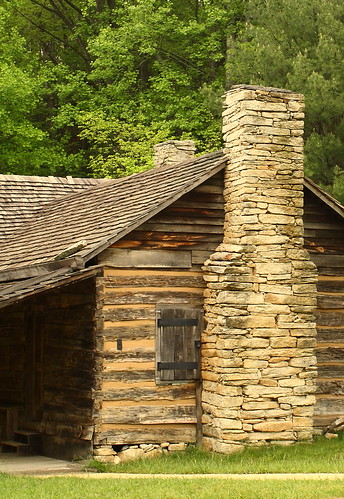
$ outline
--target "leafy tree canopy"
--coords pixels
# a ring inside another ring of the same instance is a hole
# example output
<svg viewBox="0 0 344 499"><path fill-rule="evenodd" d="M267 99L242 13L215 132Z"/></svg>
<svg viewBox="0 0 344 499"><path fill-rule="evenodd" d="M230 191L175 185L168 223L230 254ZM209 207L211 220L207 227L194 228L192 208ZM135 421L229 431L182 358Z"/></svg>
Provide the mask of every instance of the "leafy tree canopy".
<svg viewBox="0 0 344 499"><path fill-rule="evenodd" d="M4 52L12 50L9 56L11 79L2 78L14 92L4 92L0 112L6 112L6 106L14 109L9 121L12 127L13 145L4 138L0 155L2 171L82 175L117 176L151 167L153 143L172 138L194 138L200 151L210 151L220 147L220 97L225 87L225 69L226 45L229 34L235 37L241 26L242 14L242 0L95 0L5 0L2 44ZM4 35L10 31L15 33L18 46L17 52L9 47L13 35ZM12 155L13 146L17 152Z"/></svg>
<svg viewBox="0 0 344 499"><path fill-rule="evenodd" d="M250 0L247 3L247 21L241 36L231 46L227 67L229 79L233 82L244 82L291 89L305 94L306 106L305 137L305 169L306 173L344 203L344 34L344 3L338 0Z"/></svg>

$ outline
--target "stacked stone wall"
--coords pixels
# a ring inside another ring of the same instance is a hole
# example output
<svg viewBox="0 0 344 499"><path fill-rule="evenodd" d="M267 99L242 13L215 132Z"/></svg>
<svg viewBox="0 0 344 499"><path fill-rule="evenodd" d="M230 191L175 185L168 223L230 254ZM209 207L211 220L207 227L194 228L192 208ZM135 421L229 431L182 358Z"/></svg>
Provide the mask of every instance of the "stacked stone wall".
<svg viewBox="0 0 344 499"><path fill-rule="evenodd" d="M155 168L164 166L177 164L192 158L194 156L196 149L195 143L191 140L185 140L181 141L177 140L170 140L158 144L154 146L154 166Z"/></svg>
<svg viewBox="0 0 344 499"><path fill-rule="evenodd" d="M205 306L207 326L203 339L203 440L205 446L215 451L228 452L239 449L245 444L257 445L267 442L289 443L298 440L311 438L313 430L313 414L316 370L314 309L316 304L316 270L303 246L303 131L304 105L302 95L278 89L266 89L239 85L225 95L224 126L225 150L229 159L225 177L225 222L223 243L205 264Z"/></svg>

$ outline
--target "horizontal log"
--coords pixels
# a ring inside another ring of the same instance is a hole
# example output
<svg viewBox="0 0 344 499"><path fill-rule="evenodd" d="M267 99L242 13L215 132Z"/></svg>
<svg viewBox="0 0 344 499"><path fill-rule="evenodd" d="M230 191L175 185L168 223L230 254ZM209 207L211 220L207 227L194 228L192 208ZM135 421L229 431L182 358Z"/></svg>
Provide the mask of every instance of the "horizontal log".
<svg viewBox="0 0 344 499"><path fill-rule="evenodd" d="M326 220L320 220L322 219L315 220L313 216L313 220L310 220L310 217L305 216L307 217L304 217L304 225L305 229L313 229L325 231L336 231L336 229L339 233L343 230L344 226L344 222L342 223L336 223L332 220L330 223Z"/></svg>
<svg viewBox="0 0 344 499"><path fill-rule="evenodd" d="M156 316L155 307L145 307L143 306L139 308L129 307L120 307L111 309L103 310L103 317L105 321L124 321L143 320L147 319L154 320Z"/></svg>
<svg viewBox="0 0 344 499"><path fill-rule="evenodd" d="M151 250L137 250L113 248L109 248L103 252L99 258L99 264L108 265L116 267L131 268L139 267L148 268L191 268L191 253L187 251Z"/></svg>
<svg viewBox="0 0 344 499"><path fill-rule="evenodd" d="M323 328L319 327L317 330L317 341L320 345L323 342L342 343L344 340L344 324L342 328Z"/></svg>
<svg viewBox="0 0 344 499"><path fill-rule="evenodd" d="M337 267L343 268L344 266L344 255L329 255L323 254L321 255L311 255L311 260L316 264L318 268L324 267L328 267L332 268Z"/></svg>
<svg viewBox="0 0 344 499"><path fill-rule="evenodd" d="M101 410L101 417L104 424L110 423L123 424L169 424L196 423L196 416L195 405L161 406L151 406L139 405L141 406L125 407L118 407L110 409Z"/></svg>
<svg viewBox="0 0 344 499"><path fill-rule="evenodd" d="M325 430L332 423L337 419L343 417L342 411L341 413L336 414L320 415L322 416L315 415L313 419L313 423L315 428L320 428L318 429Z"/></svg>
<svg viewBox="0 0 344 499"><path fill-rule="evenodd" d="M123 362L140 362L155 361L155 348L151 351L147 351L141 350L126 352L121 350L113 352L114 351L105 351L100 354L106 361L115 361L117 360Z"/></svg>
<svg viewBox="0 0 344 499"><path fill-rule="evenodd" d="M344 402L344 397L332 396L325 397L322 395L317 395L316 399L315 412L317 416L321 415L340 414L343 416Z"/></svg>
<svg viewBox="0 0 344 499"><path fill-rule="evenodd" d="M106 296L106 303L111 304L148 303L186 303L191 301L194 303L202 303L203 299L203 294L201 289L190 292L183 292L175 290L172 294L171 291L166 291L146 293L131 292L120 294L112 292L108 292Z"/></svg>
<svg viewBox="0 0 344 499"><path fill-rule="evenodd" d="M317 287L319 294L324 293L344 293L344 279L342 275L336 278L332 278L332 280L328 279L325 280L325 277L319 276L319 281L318 279Z"/></svg>
<svg viewBox="0 0 344 499"><path fill-rule="evenodd" d="M344 325L344 310L330 311L332 312L322 310L318 308L315 314L316 316L316 321L318 326L325 326L329 327L330 326L343 327Z"/></svg>
<svg viewBox="0 0 344 499"><path fill-rule="evenodd" d="M102 431L95 435L95 444L100 443L105 440L109 445L139 444L144 443L161 443L165 442L176 443L183 442L192 443L196 441L196 426L192 424L172 425L161 426L155 425L150 425L139 427L134 427L130 428L130 425L120 428L106 424L104 425Z"/></svg>
<svg viewBox="0 0 344 499"><path fill-rule="evenodd" d="M157 385L153 387L132 387L128 388L114 389L102 392L102 396L103 400L130 400L134 401L149 400L155 400L159 399L169 400L184 399L189 398L193 399L195 396L195 386L193 382L192 384L166 385Z"/></svg>
<svg viewBox="0 0 344 499"><path fill-rule="evenodd" d="M330 267L324 267L318 268L318 272L320 276L332 278L335 277L339 278L343 278L344 273L343 271L344 269L341 267L332 267L328 266Z"/></svg>
<svg viewBox="0 0 344 499"><path fill-rule="evenodd" d="M194 276L182 276L168 275L168 272L165 276L154 275L144 276L140 275L136 276L135 275L125 276L112 276L106 278L105 283L107 288L128 286L159 287L181 287L198 288L196 287L205 288L205 282L202 275Z"/></svg>
<svg viewBox="0 0 344 499"><path fill-rule="evenodd" d="M339 362L344 360L344 350L343 348L339 348L327 347L328 348L319 347L316 351L317 359L319 363L334 362Z"/></svg>
<svg viewBox="0 0 344 499"><path fill-rule="evenodd" d="M344 377L341 379L317 379L317 394L328 395L334 395L332 396L340 395L344 395Z"/></svg>
<svg viewBox="0 0 344 499"><path fill-rule="evenodd" d="M212 247L215 244L219 243L213 242L188 241L181 240L181 241L176 240L172 240L160 241L153 238L145 241L129 239L123 239L114 244L113 247L114 248L125 250L126 249L131 250L144 251L161 250L188 251L186 250L200 249L200 250ZM207 239L206 235L204 235L204 239ZM217 238L218 241L222 238Z"/></svg>
<svg viewBox="0 0 344 499"><path fill-rule="evenodd" d="M217 225L211 226L206 223L204 224L194 225L192 228L192 232L195 233L208 234L206 233L219 234L223 234L223 225ZM170 224L164 223L155 223L147 222L141 226L141 230L145 231L160 232L169 232L171 228ZM177 232L183 233L190 233L190 225L175 224L173 229Z"/></svg>
<svg viewBox="0 0 344 499"><path fill-rule="evenodd" d="M318 376L321 378L339 378L344 377L344 363L340 363L336 364L327 364L321 365L323 364L318 364L317 368L318 370Z"/></svg>
<svg viewBox="0 0 344 499"><path fill-rule="evenodd" d="M150 325L140 325L140 321L137 321L137 324L133 325L131 323L127 325L123 321L123 326L109 327L109 325L102 331L99 334L104 336L107 340L114 339L131 339L133 340L137 338L154 338L156 333L156 326L155 321Z"/></svg>
<svg viewBox="0 0 344 499"><path fill-rule="evenodd" d="M326 294L318 293L317 306L320 309L338 309L343 308L344 310L344 293L342 294Z"/></svg>
<svg viewBox="0 0 344 499"><path fill-rule="evenodd" d="M125 370L123 371L113 371L103 372L102 377L102 381L129 381L127 382L133 381L146 380L155 381L155 370L146 370L142 369L142 370L137 369L130 371Z"/></svg>
<svg viewBox="0 0 344 499"><path fill-rule="evenodd" d="M170 232L177 232L178 228L174 231L172 227L176 227L190 225L190 233L193 233L195 225L208 226L219 226L223 227L224 221L224 214L223 210L208 210L200 208L194 208L176 207L173 209L171 208L165 212L146 223L157 225L164 224L170 225Z"/></svg>

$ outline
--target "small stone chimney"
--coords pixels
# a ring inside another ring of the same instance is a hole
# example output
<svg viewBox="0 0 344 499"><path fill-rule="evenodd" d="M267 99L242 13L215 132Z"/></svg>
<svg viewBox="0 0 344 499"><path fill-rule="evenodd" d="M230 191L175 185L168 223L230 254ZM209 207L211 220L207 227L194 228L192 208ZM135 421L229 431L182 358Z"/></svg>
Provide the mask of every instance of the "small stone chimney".
<svg viewBox="0 0 344 499"><path fill-rule="evenodd" d="M154 167L161 167L167 165L173 165L192 158L194 155L196 150L195 143L191 140L184 140L180 141L176 140L170 140L158 144L154 146Z"/></svg>
<svg viewBox="0 0 344 499"><path fill-rule="evenodd" d="M313 414L316 370L314 309L316 305L316 270L303 246L303 96L285 90L247 86L237 86L225 94L223 131L228 164L225 174L225 215L224 240L204 266L207 287L205 293L205 314L207 326L202 342L203 414L203 442L205 447L220 452L229 453L240 449L245 445L258 445L264 443L288 443L313 437Z"/></svg>

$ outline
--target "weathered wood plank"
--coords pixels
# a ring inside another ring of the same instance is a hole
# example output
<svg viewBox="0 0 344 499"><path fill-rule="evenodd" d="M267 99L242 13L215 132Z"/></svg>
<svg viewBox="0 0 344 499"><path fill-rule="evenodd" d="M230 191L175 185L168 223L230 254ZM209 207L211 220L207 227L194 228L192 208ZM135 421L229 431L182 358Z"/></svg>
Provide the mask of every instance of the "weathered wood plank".
<svg viewBox="0 0 344 499"><path fill-rule="evenodd" d="M138 405L140 406L128 407L118 407L111 409L102 410L101 413L103 424L111 423L122 424L143 424L147 425L156 424L175 424L196 423L195 409L195 405L162 406L152 406Z"/></svg>
<svg viewBox="0 0 344 499"><path fill-rule="evenodd" d="M344 266L344 255L329 255L323 254L319 255L315 255L311 254L311 260L316 264L318 268L325 267L331 267L329 268L338 267L343 268Z"/></svg>
<svg viewBox="0 0 344 499"><path fill-rule="evenodd" d="M344 363L338 363L336 364L318 364L318 376L322 378L335 378L333 377L339 378L344 377Z"/></svg>
<svg viewBox="0 0 344 499"><path fill-rule="evenodd" d="M151 251L154 250L165 251L169 250L180 251L194 250L208 248L208 250L220 241L222 238L217 237L218 242L216 243L207 241L208 239L206 233L201 238L205 241L197 240L198 241L192 240L188 241L184 240L176 240L172 239L163 241L160 241L152 237L151 239L147 240L143 240L123 239L114 244L113 247L114 248L125 250L125 249L134 250L141 250L139 251L147 250ZM152 268L156 267L156 265L153 265Z"/></svg>
<svg viewBox="0 0 344 499"><path fill-rule="evenodd" d="M185 442L192 443L196 440L196 426L191 424L171 425L151 425L141 426L127 425L121 428L119 425L113 425L107 424L102 426L102 431L95 436L95 443L101 442L106 438L107 443L111 445L137 444L144 443L162 443L167 441L171 443Z"/></svg>
<svg viewBox="0 0 344 499"><path fill-rule="evenodd" d="M140 320L134 325L131 323L127 325L123 320L122 326L118 326L112 327L108 324L104 330L100 331L100 335L109 340L112 339L126 339L147 338L151 338L155 337L156 331L156 327L155 322L149 325L145 324L140 325Z"/></svg>
<svg viewBox="0 0 344 499"><path fill-rule="evenodd" d="M330 328L328 329L319 327L317 330L317 340L319 344L322 342L327 342L342 343L344 340L344 327L342 328Z"/></svg>
<svg viewBox="0 0 344 499"><path fill-rule="evenodd" d="M344 409L344 397L340 396L330 396L318 395L316 398L315 414L318 416L320 415L339 414L343 415Z"/></svg>
<svg viewBox="0 0 344 499"><path fill-rule="evenodd" d="M318 293L318 296L317 305L319 309L335 309L344 308L344 293L342 294L326 294Z"/></svg>
<svg viewBox="0 0 344 499"><path fill-rule="evenodd" d="M191 253L187 251L150 250L137 250L113 248L109 248L102 253L98 258L99 264L110 265L116 267L148 267L165 268L163 267L174 268L191 268Z"/></svg>
<svg viewBox="0 0 344 499"><path fill-rule="evenodd" d="M205 224L195 225L192 226L192 231L195 233L201 233L205 234L209 233L218 234L223 234L223 229L222 225L218 225L211 226L206 223ZM153 223L147 222L141 226L141 230L145 230L155 232L155 231L160 232L167 232L171 230L171 225L166 223L166 220L165 223ZM176 231L182 233L182 232L189 233L190 231L190 225L185 225L178 224L174 225Z"/></svg>
<svg viewBox="0 0 344 499"><path fill-rule="evenodd" d="M334 395L332 396L340 395L344 395L344 378L328 379L319 379L318 377L317 382L317 394L322 395L320 394Z"/></svg>
<svg viewBox="0 0 344 499"><path fill-rule="evenodd" d="M140 370L139 368L135 370L128 371L126 370L108 371L102 373L101 377L103 381L142 381L144 380L155 381L155 370L149 369L145 370L145 369Z"/></svg>
<svg viewBox="0 0 344 499"><path fill-rule="evenodd" d="M339 362L343 360L344 360L344 349L342 348L337 348L329 347L325 348L321 347L318 347L316 351L317 358L318 362L322 363L331 362Z"/></svg>
<svg viewBox="0 0 344 499"><path fill-rule="evenodd" d="M323 326L330 327L328 326L334 327L332 326L344 327L344 310L338 310L329 312L328 310L324 311L320 309L317 309L316 313L315 313L318 327L319 326Z"/></svg>
<svg viewBox="0 0 344 499"><path fill-rule="evenodd" d="M154 276L134 276L136 275L128 276L119 276L117 277L113 276L106 278L105 282L106 288L127 286L160 287L187 287L192 288L199 287L204 288L205 286L204 280L201 274L197 276L175 276L171 275L161 276L158 275Z"/></svg>
<svg viewBox="0 0 344 499"><path fill-rule="evenodd" d="M148 320L155 320L155 315L156 315L154 307L150 305L150 308L146 307L135 308L133 307L105 309L103 309L103 317L105 321L111 321L115 322L120 321Z"/></svg>
<svg viewBox="0 0 344 499"><path fill-rule="evenodd" d="M338 278L333 277L332 279L327 279L323 276L319 276L319 281L318 279L317 287L319 294L324 293L344 293L344 275L340 276L336 277Z"/></svg>
<svg viewBox="0 0 344 499"><path fill-rule="evenodd" d="M223 211L210 210L206 211L200 208L186 209L181 207L181 208L170 209L162 217L156 217L149 222L145 223L163 224L179 225L189 225L192 232L194 225L208 226L219 226L223 227L224 219L224 215Z"/></svg>
<svg viewBox="0 0 344 499"><path fill-rule="evenodd" d="M195 388L194 384L181 384L177 385L157 385L153 387L134 387L117 389L114 388L111 390L101 392L103 400L130 400L134 401L153 400L174 400L190 398L190 399L194 399L195 395Z"/></svg>
<svg viewBox="0 0 344 499"><path fill-rule="evenodd" d="M319 416L315 415L313 419L314 423L314 427L319 429L324 430L339 417L343 417L343 413L338 413L340 414L335 414L323 415Z"/></svg>
<svg viewBox="0 0 344 499"><path fill-rule="evenodd" d="M120 294L109 292L107 294L106 300L108 304L135 303L187 303L191 301L193 302L202 303L203 296L202 289L191 292L183 292L175 290L172 294L171 291L164 291L152 293L145 293L131 292Z"/></svg>
<svg viewBox="0 0 344 499"><path fill-rule="evenodd" d="M118 351L105 351L100 354L105 360L111 362L115 361L128 362L140 362L155 361L155 350L154 348L150 351L145 351L141 349L136 351L124 352L122 350Z"/></svg>

